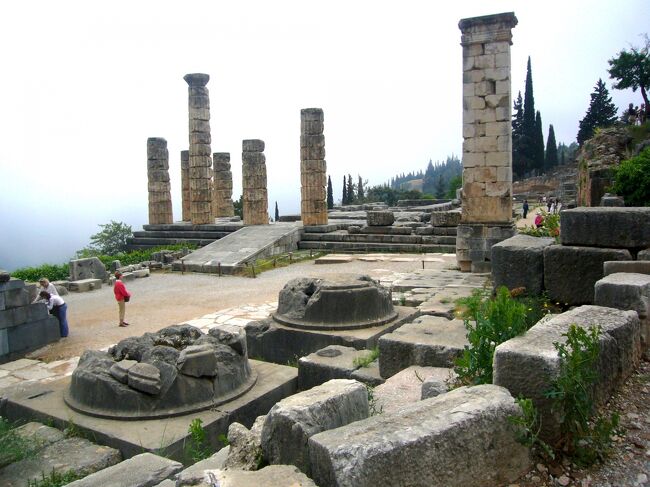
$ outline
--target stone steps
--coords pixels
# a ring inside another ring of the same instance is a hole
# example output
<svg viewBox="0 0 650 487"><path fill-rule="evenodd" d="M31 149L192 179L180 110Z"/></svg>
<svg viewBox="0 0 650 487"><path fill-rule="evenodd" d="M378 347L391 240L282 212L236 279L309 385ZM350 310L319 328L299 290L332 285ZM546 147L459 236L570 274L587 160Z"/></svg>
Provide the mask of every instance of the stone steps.
<svg viewBox="0 0 650 487"><path fill-rule="evenodd" d="M227 231L136 231L132 233L134 238L181 238L185 239L189 238L196 239L208 239L212 240L224 237L233 232Z"/></svg>
<svg viewBox="0 0 650 487"><path fill-rule="evenodd" d="M357 252L387 252L420 253L425 252L434 253L455 253L455 245L429 244L380 243L367 242L333 241L327 241L323 240L317 241L309 241L301 240L298 244L298 248L302 250L312 250L333 251L342 252L346 251Z"/></svg>
<svg viewBox="0 0 650 487"><path fill-rule="evenodd" d="M333 242L347 242L405 244L427 244L450 245L455 246L456 237L452 236L393 235L381 234L359 234L337 233L320 234L314 233L309 234L305 233L300 240L303 242L314 242L318 241Z"/></svg>
<svg viewBox="0 0 650 487"><path fill-rule="evenodd" d="M185 244L193 245L199 247L203 247L232 233L242 228L242 223L223 223L200 225L194 225L184 222L179 223L167 224L143 225L143 230L133 232L133 237L127 238L127 250L139 250L168 245Z"/></svg>

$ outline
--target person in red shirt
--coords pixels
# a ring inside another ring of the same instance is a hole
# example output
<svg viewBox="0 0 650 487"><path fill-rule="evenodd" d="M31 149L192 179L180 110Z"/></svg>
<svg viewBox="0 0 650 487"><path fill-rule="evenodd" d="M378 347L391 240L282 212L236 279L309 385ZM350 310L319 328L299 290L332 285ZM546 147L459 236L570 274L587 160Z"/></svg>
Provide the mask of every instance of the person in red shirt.
<svg viewBox="0 0 650 487"><path fill-rule="evenodd" d="M123 282L121 281L122 273L116 270L115 275L116 280L114 284L114 293L118 304L119 314L119 327L125 327L130 324L124 321L125 315L125 302L129 301L131 295L127 290Z"/></svg>

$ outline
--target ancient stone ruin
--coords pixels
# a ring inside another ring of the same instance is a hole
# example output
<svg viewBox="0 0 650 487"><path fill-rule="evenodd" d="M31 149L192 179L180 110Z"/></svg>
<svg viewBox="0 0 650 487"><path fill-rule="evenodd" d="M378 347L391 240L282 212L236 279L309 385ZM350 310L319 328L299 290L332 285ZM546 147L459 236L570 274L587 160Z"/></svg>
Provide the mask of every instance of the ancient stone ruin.
<svg viewBox="0 0 650 487"><path fill-rule="evenodd" d="M326 172L324 128L324 117L323 110L319 108L301 109L301 134L300 143L301 165L301 218L304 225L320 225L327 224L328 218L326 197L327 176Z"/></svg>
<svg viewBox="0 0 650 487"><path fill-rule="evenodd" d="M191 202L190 187L189 164L189 150L181 151L181 184L182 206L182 220L187 222L191 220Z"/></svg>
<svg viewBox="0 0 650 487"><path fill-rule="evenodd" d="M230 217L234 216L234 208L232 200L232 185L233 185L230 161L230 153L213 153L213 177L214 181L213 194L213 214L215 218L224 217Z"/></svg>
<svg viewBox="0 0 650 487"><path fill-rule="evenodd" d="M390 290L386 289L367 276L343 274L330 276L326 279L303 278L295 279L287 283L280 293L277 312L272 317L277 321L291 327L322 330L341 330L372 327L390 322L396 318L397 314L393 307Z"/></svg>
<svg viewBox="0 0 650 487"><path fill-rule="evenodd" d="M171 196L171 188L169 174L169 155L167 147L167 141L163 138L149 138L147 141L147 168L148 182L149 224L169 224L173 223L172 205Z"/></svg>
<svg viewBox="0 0 650 487"><path fill-rule="evenodd" d="M244 225L262 225L269 224L267 186L266 159L263 153L264 149L264 143L261 139L243 140L242 147L243 209L243 221Z"/></svg>
<svg viewBox="0 0 650 487"><path fill-rule="evenodd" d="M457 241L457 261L462 271L486 272L490 270L491 247L496 243L512 236L515 232L512 216L512 187L510 53L512 34L511 29L516 26L517 20L512 12L460 20L459 27L462 32L461 43L463 50L463 162L462 221L458 228Z"/></svg>
<svg viewBox="0 0 650 487"><path fill-rule="evenodd" d="M95 351L84 352L73 374L69 389L65 395L65 401L72 409L92 416L136 420L182 415L214 407L232 400L250 390L256 382L256 374L252 372L248 361L245 333L240 327L224 326L213 328L207 335L189 324L165 328L155 333L147 333L143 336L124 339L107 352Z"/></svg>
<svg viewBox="0 0 650 487"><path fill-rule="evenodd" d="M186 74L184 78L189 87L189 153L191 213L191 223L196 224L207 224L213 222L212 215L212 175L210 117L209 94L206 84L209 80L209 75L200 73Z"/></svg>

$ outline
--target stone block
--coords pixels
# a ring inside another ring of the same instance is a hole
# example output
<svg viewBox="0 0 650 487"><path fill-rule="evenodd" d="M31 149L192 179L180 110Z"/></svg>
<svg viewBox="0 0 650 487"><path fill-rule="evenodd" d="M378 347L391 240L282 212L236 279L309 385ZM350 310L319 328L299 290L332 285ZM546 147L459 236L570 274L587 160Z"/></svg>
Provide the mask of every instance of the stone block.
<svg viewBox="0 0 650 487"><path fill-rule="evenodd" d="M24 307L30 304L30 296L28 291L24 287L8 289L2 293L4 296L4 308L8 310L14 308Z"/></svg>
<svg viewBox="0 0 650 487"><path fill-rule="evenodd" d="M522 396L532 399L540 415L542 428L541 437L548 442L552 442L559 437L559 425L558 416L552 412L552 400L545 395L559 371L559 358L553 342L565 343L566 339L562 334L567 332L571 324L586 328L593 326L600 326L602 331L600 338L600 354L596 366L598 381L593 390L594 397L597 404L601 404L608 400L613 391L631 374L638 361L639 355L639 319L635 311L624 311L598 306L582 306L551 318L542 320L523 335L516 337L501 344L496 347L493 366L494 372L493 383L507 388L514 397Z"/></svg>
<svg viewBox="0 0 650 487"><path fill-rule="evenodd" d="M637 253L637 260L640 261L650 261L650 248L642 250Z"/></svg>
<svg viewBox="0 0 650 487"><path fill-rule="evenodd" d="M229 425L227 438L229 443L229 448L227 457L223 464L223 468L242 470L257 470L260 460L263 454L261 447L261 441L262 429L266 416L258 416L250 430L240 423L235 422Z"/></svg>
<svg viewBox="0 0 650 487"><path fill-rule="evenodd" d="M23 306L23 307L12 308L0 311L0 329L9 328L17 326L24 324L27 320L27 307Z"/></svg>
<svg viewBox="0 0 650 487"><path fill-rule="evenodd" d="M509 289L524 287L530 295L540 295L544 289L544 258L543 254L544 248L555 243L553 238L541 238L520 234L495 244L491 250L492 274L493 287L496 289L501 286L505 286Z"/></svg>
<svg viewBox="0 0 650 487"><path fill-rule="evenodd" d="M393 224L395 220L394 213L391 211L367 211L367 220L368 226L389 226Z"/></svg>
<svg viewBox="0 0 650 487"><path fill-rule="evenodd" d="M182 374L194 377L213 377L217 375L218 360L212 345L195 345L187 347L181 351L177 363L177 367Z"/></svg>
<svg viewBox="0 0 650 487"><path fill-rule="evenodd" d="M156 367L147 363L138 363L131 367L128 372L128 385L132 388L152 395L156 395L160 393L162 384L160 370Z"/></svg>
<svg viewBox="0 0 650 487"><path fill-rule="evenodd" d="M75 280L71 281L69 285L69 290L75 292L86 292L98 289L100 289L102 285L102 280L97 278L86 278L88 279Z"/></svg>
<svg viewBox="0 0 650 487"><path fill-rule="evenodd" d="M650 262L648 261L636 260L638 261L612 261L604 263L604 274L605 276L616 273L627 273L646 274L650 274Z"/></svg>
<svg viewBox="0 0 650 487"><path fill-rule="evenodd" d="M563 245L573 245L615 248L639 249L650 247L650 207L582 207L565 210L560 213L561 227L561 241Z"/></svg>
<svg viewBox="0 0 650 487"><path fill-rule="evenodd" d="M551 300L569 305L592 304L594 297L594 287L597 281L603 277L603 270L604 262L619 260L623 261L632 259L629 251L622 249L613 249L590 247L583 247L559 245L552 245L544 248L544 286Z"/></svg>
<svg viewBox="0 0 650 487"><path fill-rule="evenodd" d="M425 379L421 384L421 400L423 400L438 396L447 392L450 390L449 383L455 381L457 375L452 368L434 368L435 372Z"/></svg>
<svg viewBox="0 0 650 487"><path fill-rule="evenodd" d="M70 280L75 281L87 279L98 279L105 282L108 278L108 273L103 263L96 257L89 257L91 258L78 259L74 259L69 262L70 274Z"/></svg>
<svg viewBox="0 0 650 487"><path fill-rule="evenodd" d="M450 375L451 369L430 367L410 366L387 379L383 384L376 386L373 392L373 397L375 402L374 409L383 414L395 412L407 405L420 401L422 398L422 392L423 382L430 378L435 378L439 383L443 383L452 376ZM444 392L448 392L446 388Z"/></svg>
<svg viewBox="0 0 650 487"><path fill-rule="evenodd" d="M212 487L216 486L223 487L317 487L315 483L295 467L286 465L271 465L257 471L229 470L224 470L220 469L207 472L201 471L191 475L185 476L176 483L176 487Z"/></svg>
<svg viewBox="0 0 650 487"><path fill-rule="evenodd" d="M74 482L67 484L68 487L121 487L125 486L134 487L149 487L168 479L183 469L182 464L151 453L142 453L126 460L116 465L111 466Z"/></svg>
<svg viewBox="0 0 650 487"><path fill-rule="evenodd" d="M112 365L109 372L115 379L124 384L128 384L128 373L131 368L138 363L136 360L132 360L124 359Z"/></svg>
<svg viewBox="0 0 650 487"><path fill-rule="evenodd" d="M309 448L313 479L320 487L372 487L384 485L465 487L470 485L475 487L503 485L513 482L530 467L528 449L518 442L507 417L520 414L520 410L507 390L493 385L482 385L474 387L463 387L446 394L409 405L392 414L382 414L333 430L320 433L309 438ZM476 438L489 438L489 441L477 441Z"/></svg>
<svg viewBox="0 0 650 487"><path fill-rule="evenodd" d="M380 353L379 357L380 373L383 378L387 378L412 365L439 367L452 367L455 359L461 354L467 344L466 331L462 320L449 320L443 317L435 316L423 316L418 318L412 323L405 324L393 332L380 337L378 344Z"/></svg>
<svg viewBox="0 0 650 487"><path fill-rule="evenodd" d="M298 364L298 385L299 389L309 389L324 383L332 379L349 379L351 375L359 366L354 364L355 360L364 358L368 352L349 347L337 345L331 345L299 359Z"/></svg>
<svg viewBox="0 0 650 487"><path fill-rule="evenodd" d="M263 152L265 148L264 141L257 139L251 139L247 140L242 140L242 148L243 152Z"/></svg>
<svg viewBox="0 0 650 487"><path fill-rule="evenodd" d="M265 419L262 429L262 448L265 458L272 464L293 464L309 476L310 472L308 441L313 435L364 419L369 416L369 410L367 390L364 385L354 380L336 379L284 399L271 408Z"/></svg>
<svg viewBox="0 0 650 487"><path fill-rule="evenodd" d="M109 447L94 444L85 439L76 437L55 442L39 451L34 455L14 463L0 470L0 485L7 487L25 486L29 481L33 482L42 480L42 473L55 471L61 473L71 471L83 475L87 475L109 467L121 461L121 455L119 451Z"/></svg>

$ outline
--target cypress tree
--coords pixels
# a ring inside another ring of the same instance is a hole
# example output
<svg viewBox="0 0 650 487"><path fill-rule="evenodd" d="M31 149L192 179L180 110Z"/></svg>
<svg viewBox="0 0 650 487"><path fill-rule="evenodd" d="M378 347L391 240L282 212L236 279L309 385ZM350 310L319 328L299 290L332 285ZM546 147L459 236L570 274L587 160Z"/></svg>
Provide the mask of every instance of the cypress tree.
<svg viewBox="0 0 650 487"><path fill-rule="evenodd" d="M521 162L525 173L527 173L534 169L541 168L541 163L538 167L537 162L539 152L537 148L537 134L536 113L534 103L533 85L532 76L531 60L529 56L527 63L527 71L523 106L522 133L519 146Z"/></svg>
<svg viewBox="0 0 650 487"><path fill-rule="evenodd" d="M346 178L344 174L343 178L343 182L342 199L342 205L347 205L348 203L347 189Z"/></svg>
<svg viewBox="0 0 650 487"><path fill-rule="evenodd" d="M350 204L354 202L355 200L355 194L354 187L352 182L352 178L350 174L348 174L347 187L347 191L348 203Z"/></svg>
<svg viewBox="0 0 650 487"><path fill-rule="evenodd" d="M514 103L513 109L512 128L512 159L513 175L517 178L522 178L525 172L524 161L521 152L521 147L523 132L523 117L524 113L522 96L519 90L518 96Z"/></svg>
<svg viewBox="0 0 650 487"><path fill-rule="evenodd" d="M333 190L330 176L328 176L327 191L327 208L329 209L333 209L334 205L333 194Z"/></svg>
<svg viewBox="0 0 650 487"><path fill-rule="evenodd" d="M599 79L591 95L591 99L590 104L585 116L579 123L579 131L577 135L577 142L581 145L593 136L596 128L600 127L605 128L614 124L617 119L616 115L617 109L613 103L605 84L601 79Z"/></svg>
<svg viewBox="0 0 650 487"><path fill-rule="evenodd" d="M545 163L545 171L547 171L558 165L558 148L557 148L553 125L551 124L549 127L549 131L546 148Z"/></svg>
<svg viewBox="0 0 650 487"><path fill-rule="evenodd" d="M358 182L357 197L360 203L361 202L362 202L364 197L364 193L362 177L358 174Z"/></svg>
<svg viewBox="0 0 650 487"><path fill-rule="evenodd" d="M535 167L539 173L543 172L544 168L544 161L545 159L544 148L543 129L542 124L541 115L539 111L536 112L535 126L536 128L534 141L535 155L534 159L535 163Z"/></svg>
<svg viewBox="0 0 650 487"><path fill-rule="evenodd" d="M275 220L276 222L279 221L280 215L279 216L279 211L277 201L275 203Z"/></svg>

